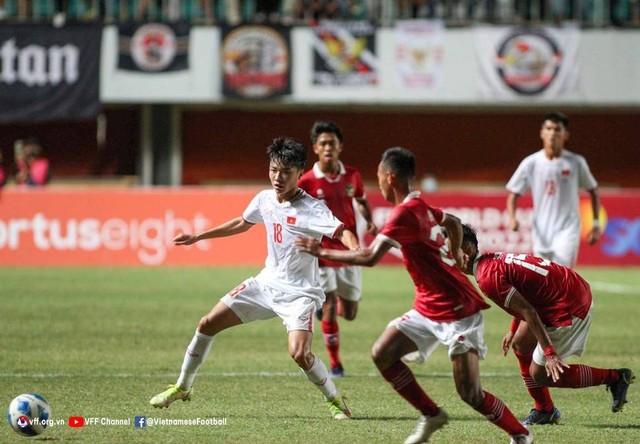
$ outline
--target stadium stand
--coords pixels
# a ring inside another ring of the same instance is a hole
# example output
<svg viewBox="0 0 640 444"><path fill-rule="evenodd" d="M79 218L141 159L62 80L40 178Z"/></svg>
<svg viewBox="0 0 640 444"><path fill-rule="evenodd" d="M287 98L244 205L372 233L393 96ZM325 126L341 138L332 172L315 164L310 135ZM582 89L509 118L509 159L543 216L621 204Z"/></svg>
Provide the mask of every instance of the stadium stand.
<svg viewBox="0 0 640 444"><path fill-rule="evenodd" d="M355 20L366 19L384 26L391 25L395 20L416 18L444 20L448 26L466 26L478 22L502 24L527 23L560 23L567 20L576 21L583 27L640 27L640 0L401 0L275 0L271 1L253 0L0 0L0 21L52 21L55 26L62 26L68 20L93 21L99 20L105 23L115 23L125 21L165 21L186 20L199 24L214 24L267 21L298 25L313 24L322 19Z"/></svg>

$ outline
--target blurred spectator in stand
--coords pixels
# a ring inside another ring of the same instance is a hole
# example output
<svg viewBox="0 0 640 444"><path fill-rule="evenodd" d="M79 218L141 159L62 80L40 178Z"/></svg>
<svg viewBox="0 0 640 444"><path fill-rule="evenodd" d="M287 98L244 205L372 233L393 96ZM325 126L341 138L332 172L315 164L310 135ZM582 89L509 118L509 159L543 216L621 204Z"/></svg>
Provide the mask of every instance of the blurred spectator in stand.
<svg viewBox="0 0 640 444"><path fill-rule="evenodd" d="M135 16L136 21L175 21L179 19L181 2L178 0L139 0Z"/></svg>
<svg viewBox="0 0 640 444"><path fill-rule="evenodd" d="M398 17L402 19L412 19L421 18L425 17L421 14L422 7L427 7L427 17L432 19L435 15L435 0L400 0L399 5Z"/></svg>
<svg viewBox="0 0 640 444"><path fill-rule="evenodd" d="M16 165L18 170L15 176L16 184L25 184L31 186L43 186L49 183L51 176L51 171L48 160L42 156L42 148L39 142L36 138L28 138L24 140L19 140L14 144Z"/></svg>
<svg viewBox="0 0 640 444"><path fill-rule="evenodd" d="M254 18L255 22L263 22L265 21L276 22L279 20L280 8L280 0L256 0L256 8Z"/></svg>
<svg viewBox="0 0 640 444"><path fill-rule="evenodd" d="M3 154L1 150L0 153L0 188L4 186L6 184L7 180L7 172L3 164Z"/></svg>

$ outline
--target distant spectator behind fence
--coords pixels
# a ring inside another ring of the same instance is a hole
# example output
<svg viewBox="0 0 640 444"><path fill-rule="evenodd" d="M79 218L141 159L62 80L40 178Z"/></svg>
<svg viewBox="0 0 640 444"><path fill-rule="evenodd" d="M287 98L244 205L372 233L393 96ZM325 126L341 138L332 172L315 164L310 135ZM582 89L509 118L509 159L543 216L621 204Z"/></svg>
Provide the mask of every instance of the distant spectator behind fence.
<svg viewBox="0 0 640 444"><path fill-rule="evenodd" d="M51 176L51 171L49 162L46 158L42 157L42 148L38 140L34 138L28 138L24 140L17 140L14 146L15 152L15 160L18 171L15 176L16 183L32 186L43 186L49 183Z"/></svg>
<svg viewBox="0 0 640 444"><path fill-rule="evenodd" d="M4 186L6 184L7 180L7 172L3 164L3 154L1 150L0 153L0 188Z"/></svg>

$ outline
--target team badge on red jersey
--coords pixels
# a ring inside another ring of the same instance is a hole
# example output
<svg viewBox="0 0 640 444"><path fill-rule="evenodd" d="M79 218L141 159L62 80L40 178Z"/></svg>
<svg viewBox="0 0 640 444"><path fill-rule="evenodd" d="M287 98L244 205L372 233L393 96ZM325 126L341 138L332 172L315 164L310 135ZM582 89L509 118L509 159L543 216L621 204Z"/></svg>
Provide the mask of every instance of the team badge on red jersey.
<svg viewBox="0 0 640 444"><path fill-rule="evenodd" d="M355 189L353 185L354 184L348 183L345 188L345 192L348 197L354 197L355 193Z"/></svg>

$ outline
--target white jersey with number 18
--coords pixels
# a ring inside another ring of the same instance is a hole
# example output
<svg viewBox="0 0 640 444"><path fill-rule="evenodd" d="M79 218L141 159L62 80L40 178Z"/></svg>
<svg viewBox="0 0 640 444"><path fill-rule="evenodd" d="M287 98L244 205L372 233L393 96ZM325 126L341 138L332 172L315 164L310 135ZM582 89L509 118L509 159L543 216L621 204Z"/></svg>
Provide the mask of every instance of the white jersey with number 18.
<svg viewBox="0 0 640 444"><path fill-rule="evenodd" d="M304 296L325 299L318 280L318 259L310 255L298 253L293 244L298 237L312 237L319 240L324 236L332 238L344 226L330 211L325 203L312 197L300 189L299 194L290 201L279 203L274 190L264 190L256 195L245 210L242 217L249 223L263 223L266 229L268 254L265 263L265 267L255 279L294 298Z"/></svg>

